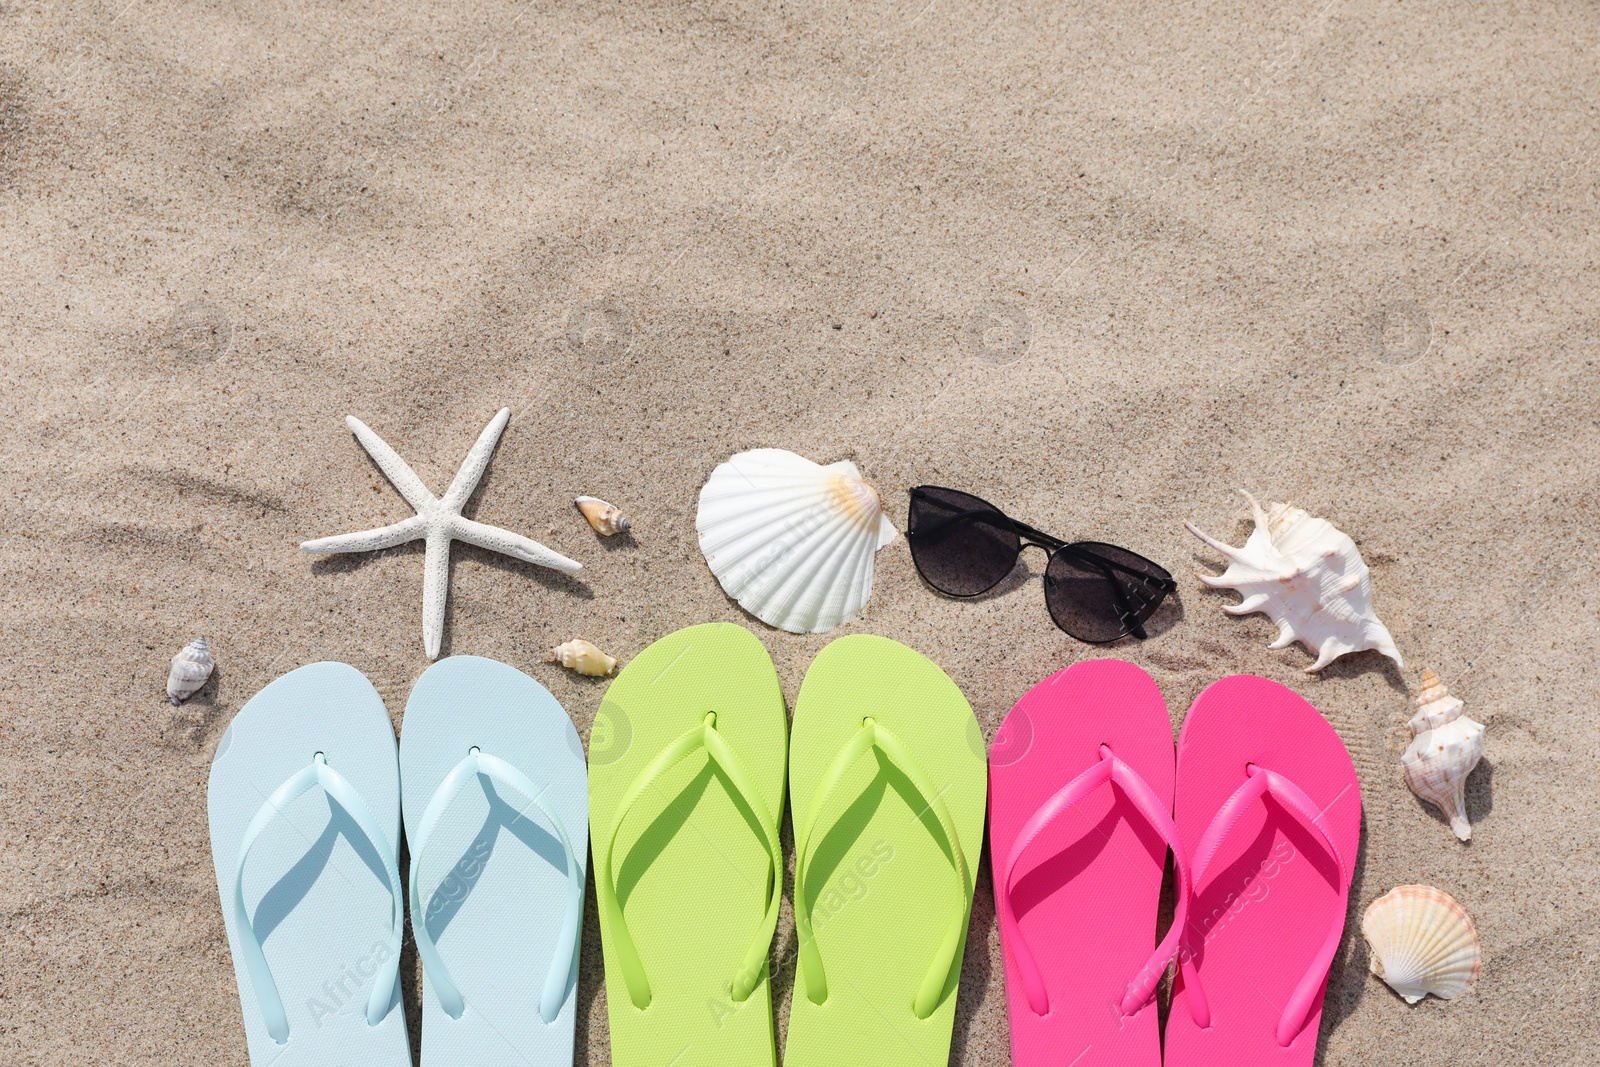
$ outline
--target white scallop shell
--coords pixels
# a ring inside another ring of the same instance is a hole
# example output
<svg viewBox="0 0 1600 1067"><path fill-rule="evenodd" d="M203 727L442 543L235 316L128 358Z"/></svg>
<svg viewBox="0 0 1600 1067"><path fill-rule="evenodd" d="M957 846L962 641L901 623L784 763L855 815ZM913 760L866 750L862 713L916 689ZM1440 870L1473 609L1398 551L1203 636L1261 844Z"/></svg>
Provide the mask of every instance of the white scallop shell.
<svg viewBox="0 0 1600 1067"><path fill-rule="evenodd" d="M598 677L610 673L616 665L616 660L588 641L580 639L575 639L556 646L551 649L551 659L565 667L585 676Z"/></svg>
<svg viewBox="0 0 1600 1067"><path fill-rule="evenodd" d="M180 650L172 659L167 682L167 694L171 703L176 706L203 687L213 672L216 664L203 635Z"/></svg>
<svg viewBox="0 0 1600 1067"><path fill-rule="evenodd" d="M616 506L598 498L587 496L578 496L574 502L591 526L602 536L610 536L631 531L631 522Z"/></svg>
<svg viewBox="0 0 1600 1067"><path fill-rule="evenodd" d="M701 549L724 590L746 610L769 625L794 633L824 633L855 617L871 595L875 553L898 534L883 512L877 492L863 481L854 463L844 461L824 466L782 449L758 449L740 453L718 467L700 492L697 525Z"/></svg>
<svg viewBox="0 0 1600 1067"><path fill-rule="evenodd" d="M1449 821L1455 835L1463 842L1471 838L1471 827L1465 811L1465 786L1468 777L1481 759L1484 745L1484 726L1461 713L1462 702L1452 696L1430 669L1425 673L1423 690L1417 699L1420 711L1409 723L1416 735L1402 757L1402 766L1408 785L1418 797L1437 806Z"/></svg>
<svg viewBox="0 0 1600 1067"><path fill-rule="evenodd" d="M1186 529L1229 558L1229 568L1220 576L1196 575L1206 586L1235 589L1244 597L1241 603L1223 608L1235 616L1263 612L1279 625L1279 634L1269 647L1277 649L1298 641L1318 656L1307 672L1319 672L1336 658L1350 652L1375 649L1404 666L1391 634L1373 611L1369 571L1352 539L1325 520L1288 505L1275 502L1267 512L1247 492L1256 525L1243 547L1235 548L1212 538L1187 521Z"/></svg>
<svg viewBox="0 0 1600 1067"><path fill-rule="evenodd" d="M1453 999L1471 986L1481 973L1482 961L1478 936L1471 918L1454 898L1439 889L1420 885L1402 885L1371 903L1362 920L1362 932L1372 951L1370 969L1410 1003L1416 1003L1429 993L1444 999Z"/></svg>

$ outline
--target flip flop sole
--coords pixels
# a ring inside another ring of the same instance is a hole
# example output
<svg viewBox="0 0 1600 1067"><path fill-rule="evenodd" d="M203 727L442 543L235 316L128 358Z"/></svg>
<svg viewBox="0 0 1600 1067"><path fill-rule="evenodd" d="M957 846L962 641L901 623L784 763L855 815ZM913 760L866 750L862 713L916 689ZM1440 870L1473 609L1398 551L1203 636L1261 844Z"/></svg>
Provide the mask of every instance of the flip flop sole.
<svg viewBox="0 0 1600 1067"><path fill-rule="evenodd" d="M400 835L400 791L393 728L381 697L360 672L345 664L326 662L304 666L269 683L238 712L220 741L207 784L210 839L229 944L233 956L251 1062L257 1067L340 1064L350 1067L410 1067L410 1050L397 981L387 1012L376 1027L369 1024L365 1011L374 974L393 961L389 948L394 902L384 860L348 813L319 788L312 788L282 806L253 843L244 872L244 898L287 1020L288 1038L282 1046L270 1035L243 952L234 909L235 875L240 847L254 816L285 782L312 764L317 753L352 786L390 840L384 843L392 856Z"/></svg>
<svg viewBox="0 0 1600 1067"><path fill-rule="evenodd" d="M1041 1016L1030 1005L1014 953L1005 943L1007 1001L1013 1060L1020 1067L1077 1066L1160 1067L1158 1016L1153 1000L1132 1016L1124 1016L1119 1004L1130 979L1143 968L1157 941L1157 913L1168 845L1121 790L1109 783L1094 789L1040 832L1019 857L1011 879L1011 898L1019 929L1045 981L1049 1010ZM997 901L1005 891L1002 872L1018 836L1037 810L1082 772L1100 763L1103 744L1142 778L1166 811L1170 811L1175 773L1171 720L1159 689L1146 673L1130 663L1108 659L1080 662L1041 681L1019 700L1002 725L990 761L990 843Z"/></svg>
<svg viewBox="0 0 1600 1067"><path fill-rule="evenodd" d="M752 810L737 797L728 778L702 746L664 770L640 792L620 823L612 852L616 899L649 982L648 1006L636 1007L625 979L618 938L604 907L599 909L612 1059L620 1067L759 1067L776 1063L769 975L762 973L747 998L734 1000L729 987L766 920L771 893L781 893L781 870L774 883L769 850ZM782 817L788 728L780 685L766 648L751 633L733 624L704 624L675 632L647 647L622 670L605 695L591 736L590 811L597 880L605 876L603 858L615 819L628 791L663 753L715 712L715 731L745 769L775 829Z"/></svg>
<svg viewBox="0 0 1600 1067"><path fill-rule="evenodd" d="M1191 905L1184 953L1199 974L1209 1009L1209 1027L1196 1025L1182 977L1177 978L1165 1036L1166 1062L1173 1067L1235 1067L1261 1065L1304 1067L1312 1063L1319 1030L1323 990L1318 988L1308 1018L1286 1048L1276 1038L1280 1017L1340 911L1360 845L1361 793L1351 758L1335 730L1311 704L1294 692L1268 679L1239 674L1214 683L1195 700L1180 730L1175 815L1185 846L1195 851L1217 811L1246 780L1248 765L1270 769L1298 786L1322 814L1348 869L1343 875L1315 832L1270 795L1245 806L1206 868Z"/></svg>
<svg viewBox="0 0 1600 1067"><path fill-rule="evenodd" d="M790 771L791 800L798 848L814 797L868 716L887 729L915 763L952 823L965 861L966 891L957 882L955 858L945 851L940 821L907 774L873 748L852 761L818 812L805 858L805 890L815 944L826 978L826 999L813 1002L803 965L795 983L785 1049L785 1067L921 1067L948 1062L961 959L983 836L986 776L981 733L962 691L934 663L899 643L872 635L850 635L828 644L810 666L796 703ZM962 937L932 1013L919 1019L913 1005L952 922L959 916Z"/></svg>
<svg viewBox="0 0 1600 1067"><path fill-rule="evenodd" d="M566 851L572 848L580 893L586 867L588 818L587 775L580 739L562 705L540 683L506 664L480 657L454 656L432 664L417 682L407 703L400 744L404 818L421 908L412 910L413 929L423 922L463 1002L459 1018L447 1013L425 960L423 968L422 1062L499 1067L571 1063L573 1051L578 943L561 944L570 891ZM434 825L423 834L424 816L447 778L474 748L511 766L534 786L537 802L488 774L470 773L453 797L441 800ZM540 1015L541 995L558 953L567 960L559 1010L548 1023ZM540 805L561 819L559 830Z"/></svg>

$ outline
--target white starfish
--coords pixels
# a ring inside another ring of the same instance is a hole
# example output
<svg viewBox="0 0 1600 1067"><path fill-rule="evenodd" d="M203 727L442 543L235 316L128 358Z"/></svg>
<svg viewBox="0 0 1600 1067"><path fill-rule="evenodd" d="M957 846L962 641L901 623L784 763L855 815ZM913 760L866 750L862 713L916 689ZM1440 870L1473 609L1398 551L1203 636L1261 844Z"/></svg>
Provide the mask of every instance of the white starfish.
<svg viewBox="0 0 1600 1067"><path fill-rule="evenodd" d="M393 485L418 514L386 527L306 541L299 547L313 553L346 553L386 549L421 538L426 541L423 605L423 636L427 658L436 659L440 650L448 590L450 541L459 540L530 563L568 573L578 573L582 565L529 538L463 517L460 512L482 476L511 414L503 407L482 432L443 497L436 499L406 462L370 428L353 416L346 417L346 424Z"/></svg>

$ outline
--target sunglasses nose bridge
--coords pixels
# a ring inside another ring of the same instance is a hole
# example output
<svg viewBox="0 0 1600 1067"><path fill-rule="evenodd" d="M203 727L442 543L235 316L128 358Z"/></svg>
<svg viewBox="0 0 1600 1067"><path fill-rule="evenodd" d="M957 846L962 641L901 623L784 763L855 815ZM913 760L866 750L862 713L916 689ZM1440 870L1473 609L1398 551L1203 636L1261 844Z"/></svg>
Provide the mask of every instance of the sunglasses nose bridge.
<svg viewBox="0 0 1600 1067"><path fill-rule="evenodd" d="M1054 549L1037 541L1030 539L1026 535L1022 535L1021 542L1018 552L1019 559L1025 551L1030 548L1035 548L1045 552L1047 558L1054 554Z"/></svg>

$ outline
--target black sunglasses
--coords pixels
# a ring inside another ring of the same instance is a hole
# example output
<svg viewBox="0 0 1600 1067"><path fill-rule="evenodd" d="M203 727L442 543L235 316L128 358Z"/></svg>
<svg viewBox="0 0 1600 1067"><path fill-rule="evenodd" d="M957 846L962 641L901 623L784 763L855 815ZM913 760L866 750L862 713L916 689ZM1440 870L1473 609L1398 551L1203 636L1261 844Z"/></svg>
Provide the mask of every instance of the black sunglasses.
<svg viewBox="0 0 1600 1067"><path fill-rule="evenodd" d="M1168 571L1142 556L1111 544L1088 541L1069 543L1010 518L988 502L972 495L939 486L912 487L907 536L914 562L923 579L940 592L956 597L974 597L998 585L1014 568L1025 542L1045 549L1050 554L1044 578L1046 604L1056 625L1074 638L1089 643L1107 643L1129 635L1146 638L1143 625L1177 586Z"/></svg>

